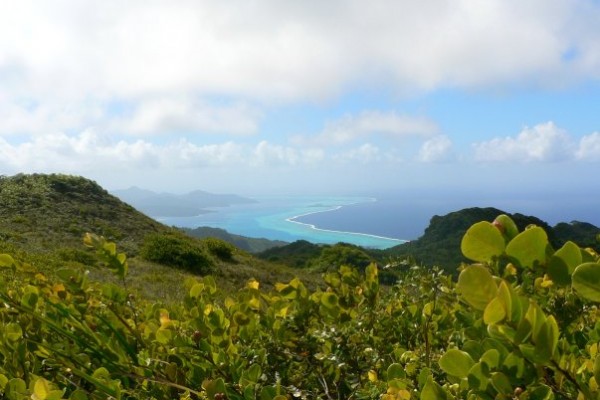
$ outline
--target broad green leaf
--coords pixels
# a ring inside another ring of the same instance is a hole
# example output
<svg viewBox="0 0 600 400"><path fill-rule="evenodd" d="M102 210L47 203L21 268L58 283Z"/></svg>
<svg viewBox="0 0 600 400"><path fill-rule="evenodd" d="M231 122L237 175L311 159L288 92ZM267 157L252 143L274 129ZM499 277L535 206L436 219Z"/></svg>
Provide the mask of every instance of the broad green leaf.
<svg viewBox="0 0 600 400"><path fill-rule="evenodd" d="M189 295L192 298L196 298L200 296L204 289L204 284L202 283L197 283L193 285L190 290Z"/></svg>
<svg viewBox="0 0 600 400"><path fill-rule="evenodd" d="M582 255L581 250L575 243L568 241L557 251L554 254L550 259L548 265L548 274L555 283L565 286L571 284L571 277L576 267L582 263Z"/></svg>
<svg viewBox="0 0 600 400"><path fill-rule="evenodd" d="M250 316L247 314L240 311L236 311L233 316L233 319L236 324L242 326L247 325L250 321Z"/></svg>
<svg viewBox="0 0 600 400"><path fill-rule="evenodd" d="M447 395L440 385L435 382L430 376L426 383L421 392L420 396L420 400L443 400L447 399Z"/></svg>
<svg viewBox="0 0 600 400"><path fill-rule="evenodd" d="M486 351L483 347L480 341L472 340L468 340L462 345L462 350L467 352L474 360L479 359L484 352Z"/></svg>
<svg viewBox="0 0 600 400"><path fill-rule="evenodd" d="M157 341L162 344L166 344L169 343L172 337L172 331L168 329L158 329L155 334L156 338Z"/></svg>
<svg viewBox="0 0 600 400"><path fill-rule="evenodd" d="M38 301L38 296L36 293L32 292L27 292L29 293L25 293L21 299L21 305L29 309L35 309L36 306Z"/></svg>
<svg viewBox="0 0 600 400"><path fill-rule="evenodd" d="M244 374L246 379L251 382L256 383L259 379L262 373L262 370L259 364L252 364Z"/></svg>
<svg viewBox="0 0 600 400"><path fill-rule="evenodd" d="M89 399L85 391L78 389L74 391L73 391L69 397L69 400L87 400Z"/></svg>
<svg viewBox="0 0 600 400"><path fill-rule="evenodd" d="M111 255L113 256L116 255L116 244L112 242L107 242L103 244L103 249Z"/></svg>
<svg viewBox="0 0 600 400"><path fill-rule="evenodd" d="M532 332L532 325L530 321L526 318L524 318L519 321L514 339L516 344L519 344L524 342L531 336Z"/></svg>
<svg viewBox="0 0 600 400"><path fill-rule="evenodd" d="M557 346L559 333L557 324L553 316L549 316L546 320L535 340L535 359L540 363L545 363L552 359Z"/></svg>
<svg viewBox="0 0 600 400"><path fill-rule="evenodd" d="M513 389L509 379L506 375L500 372L495 372L491 374L491 378L492 386L500 393L506 396L513 394Z"/></svg>
<svg viewBox="0 0 600 400"><path fill-rule="evenodd" d="M463 351L456 349L450 349L439 359L439 364L443 371L452 376L455 376L461 378L466 378L470 370L475 363L469 354Z"/></svg>
<svg viewBox="0 0 600 400"><path fill-rule="evenodd" d="M44 400L48 397L50 390L49 384L46 380L42 378L38 378L35 382L33 392L33 396L31 397L35 400Z"/></svg>
<svg viewBox="0 0 600 400"><path fill-rule="evenodd" d="M537 337L543 326L546 320L546 318L543 312L539 306L532 300L530 300L530 304L528 310L526 314L526 318L531 325L531 331L534 342L537 340Z"/></svg>
<svg viewBox="0 0 600 400"><path fill-rule="evenodd" d="M531 400L551 400L555 399L554 393L551 388L545 385L542 385L535 388L527 390L528 397L527 398Z"/></svg>
<svg viewBox="0 0 600 400"><path fill-rule="evenodd" d="M500 363L500 352L496 349L490 349L485 352L482 356L480 360L480 362L484 362L490 369L494 369L497 368Z"/></svg>
<svg viewBox="0 0 600 400"><path fill-rule="evenodd" d="M506 312L502 300L498 297L496 297L489 302L485 309L484 314L484 322L487 324L495 324L500 322L506 318Z"/></svg>
<svg viewBox="0 0 600 400"><path fill-rule="evenodd" d="M600 354L598 354L595 359L594 366L594 371L593 369L595 380L596 378L596 382L600 382Z"/></svg>
<svg viewBox="0 0 600 400"><path fill-rule="evenodd" d="M548 275L552 281L559 285L564 286L568 286L571 282L571 276L569 272L569 268L566 262L561 258L554 255L549 259L547 269Z"/></svg>
<svg viewBox="0 0 600 400"><path fill-rule="evenodd" d="M0 374L0 391L3 391L5 387L9 380L4 374Z"/></svg>
<svg viewBox="0 0 600 400"><path fill-rule="evenodd" d="M397 363L393 363L388 367L387 372L387 380L390 381L394 379L398 379L405 378L406 374L402 365Z"/></svg>
<svg viewBox="0 0 600 400"><path fill-rule="evenodd" d="M511 321L515 319L513 315L513 304L514 300L517 296L512 290L512 288L503 280L498 287L498 292L497 297L501 303L504 309L506 316L507 320ZM515 314L519 314L516 311ZM516 302L518 303L518 298ZM516 305L518 308L518 304Z"/></svg>
<svg viewBox="0 0 600 400"><path fill-rule="evenodd" d="M589 300L600 302L600 264L596 263L585 263L578 266L575 270L572 277L572 285L581 296Z"/></svg>
<svg viewBox="0 0 600 400"><path fill-rule="evenodd" d="M9 395L8 398L20 398L17 394L24 395L27 393L27 389L26 382L19 378L11 378L6 387L6 391Z"/></svg>
<svg viewBox="0 0 600 400"><path fill-rule="evenodd" d="M469 386L477 390L483 391L487 388L489 381L489 369L487 365L482 362L478 362L470 369L467 378Z"/></svg>
<svg viewBox="0 0 600 400"><path fill-rule="evenodd" d="M14 264L14 260L10 255L6 254L0 254L0 267L12 267Z"/></svg>
<svg viewBox="0 0 600 400"><path fill-rule="evenodd" d="M110 378L110 374L107 368L103 367L99 367L93 372L92 377L96 379L102 380L102 381L111 379Z"/></svg>
<svg viewBox="0 0 600 400"><path fill-rule="evenodd" d="M546 256L546 250L549 244L546 232L542 228L535 226L537 227L532 227L522 232L509 242L506 248L506 254L514 259L522 268L533 268L536 264L545 262Z"/></svg>
<svg viewBox="0 0 600 400"><path fill-rule="evenodd" d="M498 228L505 238L508 241L512 240L515 236L517 236L519 232L518 228L512 219L507 215L501 214L493 221L493 225Z"/></svg>
<svg viewBox="0 0 600 400"><path fill-rule="evenodd" d="M477 265L472 265L463 270L459 276L457 286L458 291L465 301L478 310L484 310L490 301L496 297L497 291L497 287L493 277L487 268Z"/></svg>
<svg viewBox="0 0 600 400"><path fill-rule="evenodd" d="M6 336L9 341L15 341L19 340L22 336L23 333L21 328L19 324L10 322L12 323L7 324L5 328L5 332Z"/></svg>
<svg viewBox="0 0 600 400"><path fill-rule="evenodd" d="M261 390L260 396L260 400L274 400L274 399L279 396L277 395L278 391L276 387L270 386L264 386Z"/></svg>
<svg viewBox="0 0 600 400"><path fill-rule="evenodd" d="M582 256L580 247L576 244L571 241L567 241L560 249L556 251L554 255L564 260L568 267L569 274L573 273L576 267L582 263Z"/></svg>
<svg viewBox="0 0 600 400"><path fill-rule="evenodd" d="M208 393L209 399L214 399L216 395L220 393L225 395L226 391L226 386L224 380L221 378L214 380L205 380L202 384L202 386L206 391Z"/></svg>
<svg viewBox="0 0 600 400"><path fill-rule="evenodd" d="M503 366L508 374L517 378L522 378L525 370L525 360L518 353L512 352L506 356L503 362Z"/></svg>
<svg viewBox="0 0 600 400"><path fill-rule="evenodd" d="M484 262L489 261L495 257L501 256L505 249L505 241L500 231L491 223L483 221L471 226L462 238L461 246L461 250L465 257L475 261Z"/></svg>
<svg viewBox="0 0 600 400"><path fill-rule="evenodd" d="M335 293L327 292L321 296L321 304L327 308L330 309L337 307L338 303L338 297Z"/></svg>

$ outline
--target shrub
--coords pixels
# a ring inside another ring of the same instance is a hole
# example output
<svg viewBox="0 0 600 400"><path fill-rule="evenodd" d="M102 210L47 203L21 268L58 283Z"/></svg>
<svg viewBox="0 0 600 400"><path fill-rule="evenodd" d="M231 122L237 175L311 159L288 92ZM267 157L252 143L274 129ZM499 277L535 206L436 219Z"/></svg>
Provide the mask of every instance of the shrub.
<svg viewBox="0 0 600 400"><path fill-rule="evenodd" d="M211 254L217 257L222 260L227 261L232 259L235 250L234 246L220 239L210 237L203 240L206 247Z"/></svg>
<svg viewBox="0 0 600 400"><path fill-rule="evenodd" d="M173 232L171 233L154 233L146 236L140 251L141 257L149 261L155 262L166 265L186 269L201 274L207 274L212 270L213 263L209 255L206 254L199 242L191 238Z"/></svg>

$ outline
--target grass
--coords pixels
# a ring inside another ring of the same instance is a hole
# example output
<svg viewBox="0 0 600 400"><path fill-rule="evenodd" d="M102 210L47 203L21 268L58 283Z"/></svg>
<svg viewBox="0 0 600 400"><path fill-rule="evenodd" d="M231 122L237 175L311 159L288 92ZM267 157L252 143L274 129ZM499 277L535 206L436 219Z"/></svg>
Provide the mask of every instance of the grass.
<svg viewBox="0 0 600 400"><path fill-rule="evenodd" d="M90 279L121 284L109 271L94 266L95 254L83 245L83 235L88 232L103 236L116 243L119 252L125 252L129 261L129 273L124 283L136 296L150 300L168 303L181 301L186 293L185 281L201 277L189 271L145 260L139 255L146 236L154 234L173 234L174 229L161 224L113 196L94 182L81 177L57 174L45 175L41 174L25 175L21 174L11 177L0 177L0 253L8 253L19 261L28 263L36 270L51 276L56 269L66 266L89 269ZM234 249L231 258L220 259L214 249L219 249L218 243L189 237L190 243L205 250L213 263L212 274L224 293L241 289L249 279L257 279L265 289L271 288L278 282L286 282L297 276L309 286L317 286L320 281L320 275L257 259L245 251Z"/></svg>

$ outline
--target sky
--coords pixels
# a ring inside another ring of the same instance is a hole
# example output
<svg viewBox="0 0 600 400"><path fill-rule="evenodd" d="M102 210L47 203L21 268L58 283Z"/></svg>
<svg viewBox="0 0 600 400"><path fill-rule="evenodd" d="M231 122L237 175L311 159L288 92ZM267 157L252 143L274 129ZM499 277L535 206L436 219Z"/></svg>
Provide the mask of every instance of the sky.
<svg viewBox="0 0 600 400"><path fill-rule="evenodd" d="M137 186L148 189L182 192L198 189L241 194L333 194L436 191L479 191L533 194L564 193L598 198L600 161L600 2L596 0L328 0L192 0L90 1L86 0L0 1L0 175L37 172L69 173L91 178L110 190Z"/></svg>

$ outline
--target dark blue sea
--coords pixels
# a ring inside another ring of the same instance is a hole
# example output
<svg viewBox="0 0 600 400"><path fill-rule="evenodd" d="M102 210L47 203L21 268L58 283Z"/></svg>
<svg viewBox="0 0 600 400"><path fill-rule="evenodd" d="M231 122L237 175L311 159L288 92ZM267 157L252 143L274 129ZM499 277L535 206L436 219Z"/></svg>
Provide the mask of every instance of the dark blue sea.
<svg viewBox="0 0 600 400"><path fill-rule="evenodd" d="M374 196L255 196L256 203L210 209L208 213L193 217L177 218L160 218L161 222L174 226L191 227L207 226L225 229L229 232L250 237L266 238L291 242L302 239L317 243L330 243L345 242L372 248L388 248L421 236L433 215L442 215L468 207L495 207L510 213L517 212L538 217L553 225L560 221L568 222L576 220L599 224L598 202L592 198L555 194L551 196L502 196L490 193L465 193L461 192L440 194L434 192L381 194Z"/></svg>

